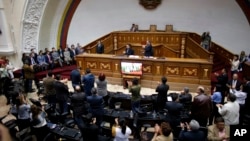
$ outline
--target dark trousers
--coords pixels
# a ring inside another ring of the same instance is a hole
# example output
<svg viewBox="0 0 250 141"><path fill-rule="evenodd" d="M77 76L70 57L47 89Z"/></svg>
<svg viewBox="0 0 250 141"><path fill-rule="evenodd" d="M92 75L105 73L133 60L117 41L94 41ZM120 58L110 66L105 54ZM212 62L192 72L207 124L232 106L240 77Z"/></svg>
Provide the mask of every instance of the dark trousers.
<svg viewBox="0 0 250 141"><path fill-rule="evenodd" d="M199 126L206 127L207 126L208 118L195 118L194 116L194 119L201 125Z"/></svg>
<svg viewBox="0 0 250 141"><path fill-rule="evenodd" d="M218 107L215 105L218 103L213 102L213 110L209 118L209 125L211 125L215 122L213 122L215 118L220 117L221 116L218 111Z"/></svg>
<svg viewBox="0 0 250 141"><path fill-rule="evenodd" d="M140 100L136 100L138 101L131 101L131 104L133 113L136 113L136 108L139 108L140 106Z"/></svg>
<svg viewBox="0 0 250 141"><path fill-rule="evenodd" d="M68 106L67 101L58 101L60 112L61 113L69 112L68 111Z"/></svg>
<svg viewBox="0 0 250 141"><path fill-rule="evenodd" d="M25 83L24 88L25 86L25 92L28 93L26 92L31 92L32 90L32 79L25 79Z"/></svg>

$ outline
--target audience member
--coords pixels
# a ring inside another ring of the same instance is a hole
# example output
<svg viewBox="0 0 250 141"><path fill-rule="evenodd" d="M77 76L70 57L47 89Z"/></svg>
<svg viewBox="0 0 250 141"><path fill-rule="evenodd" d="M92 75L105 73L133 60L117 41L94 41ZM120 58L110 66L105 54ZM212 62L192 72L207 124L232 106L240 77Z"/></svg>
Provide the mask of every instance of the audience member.
<svg viewBox="0 0 250 141"><path fill-rule="evenodd" d="M249 111L250 107L250 77L246 77L245 79L244 77L244 82L245 80L243 87L243 91L247 93L247 98L245 100L245 107L246 111L245 109L245 114L250 114L250 109Z"/></svg>
<svg viewBox="0 0 250 141"><path fill-rule="evenodd" d="M173 136L171 126L170 127L169 123L165 122L162 122L160 125L160 127L157 123L155 126L155 133L151 141L173 141Z"/></svg>
<svg viewBox="0 0 250 141"><path fill-rule="evenodd" d="M96 124L96 118L90 113L85 116L83 116L84 121L86 125L85 125L81 131L82 134L83 132L82 136L84 141L99 141L98 134L99 136L99 131L98 127L99 128Z"/></svg>
<svg viewBox="0 0 250 141"><path fill-rule="evenodd" d="M227 86L229 89L240 90L241 83L239 79L238 78L238 74L233 74L233 75L232 79L228 81Z"/></svg>
<svg viewBox="0 0 250 141"><path fill-rule="evenodd" d="M130 32L135 32L136 30L136 25L133 23L130 29Z"/></svg>
<svg viewBox="0 0 250 141"><path fill-rule="evenodd" d="M231 76L233 76L233 74L238 73L239 64L240 64L239 60L239 56L238 55L234 55L233 59L234 60L230 59L231 69Z"/></svg>
<svg viewBox="0 0 250 141"><path fill-rule="evenodd" d="M198 95L194 97L194 98L191 109L192 118L198 121L200 125L206 127L207 125L208 119L212 111L212 103L211 98L204 93L204 87L200 86L197 89L197 93Z"/></svg>
<svg viewBox="0 0 250 141"><path fill-rule="evenodd" d="M65 48L65 49L63 53L64 57L64 61L65 61L67 65L70 65L72 61L72 59L70 55L70 52L68 48Z"/></svg>
<svg viewBox="0 0 250 141"><path fill-rule="evenodd" d="M212 125L214 120L214 118L219 117L220 115L218 112L218 108L216 106L217 104L221 104L222 98L221 89L221 85L217 84L215 88L214 92L211 96L213 107L213 109L211 114L209 118L209 125Z"/></svg>
<svg viewBox="0 0 250 141"><path fill-rule="evenodd" d="M123 118L115 118L115 123L112 128L112 134L114 138L114 141L129 141L129 137L132 132L130 128L128 127L125 119Z"/></svg>
<svg viewBox="0 0 250 141"><path fill-rule="evenodd" d="M52 71L48 71L47 77L43 78L43 82L45 94L47 96L48 104L52 104L55 105L56 103L56 91L54 87L54 83L55 81Z"/></svg>
<svg viewBox="0 0 250 141"><path fill-rule="evenodd" d="M103 102L104 102L103 97L98 95L97 93L97 89L93 87L91 90L92 95L91 96L87 96L87 102L89 103L90 107L89 112L90 110L90 114L91 112L95 118L96 116L97 124L99 127L101 123L103 118L104 111Z"/></svg>
<svg viewBox="0 0 250 141"><path fill-rule="evenodd" d="M90 96L91 94L91 89L94 87L95 77L91 72L91 70L87 68L85 72L85 76L84 74L82 81L84 85L84 91L87 96Z"/></svg>
<svg viewBox="0 0 250 141"><path fill-rule="evenodd" d="M208 126L208 138L207 136L208 141L229 141L230 133L230 127L226 125L225 124L224 119L222 117L219 117L215 118L215 124Z"/></svg>
<svg viewBox="0 0 250 141"><path fill-rule="evenodd" d="M188 114L191 109L192 97L192 96L189 92L189 88L188 87L184 87L184 88L180 95L179 96L179 102L183 104L185 112L186 110Z"/></svg>
<svg viewBox="0 0 250 141"><path fill-rule="evenodd" d="M83 129L84 125L84 123L82 119L82 115L88 114L87 113L88 107L86 101L86 97L84 93L83 91L82 93L80 86L78 85L75 86L75 91L71 97L71 105L73 113L74 119L79 129Z"/></svg>
<svg viewBox="0 0 250 141"><path fill-rule="evenodd" d="M229 94L227 98L227 103L223 105L219 104L215 105L218 107L218 111L225 121L225 125L238 125L239 123L239 112L240 108L238 103L236 101L236 96L233 94Z"/></svg>
<svg viewBox="0 0 250 141"><path fill-rule="evenodd" d="M66 84L62 82L61 81L61 77L58 73L55 78L57 80L55 81L54 82L54 86L53 86L55 90L57 103L58 103L61 114L62 113L68 112L68 106L67 102L68 102L69 93L67 84Z"/></svg>
<svg viewBox="0 0 250 141"><path fill-rule="evenodd" d="M14 73L13 75L14 68L13 64L8 60L10 59L6 59L6 68L9 75L9 77L12 81L14 78Z"/></svg>
<svg viewBox="0 0 250 141"><path fill-rule="evenodd" d="M144 50L144 56L148 57L153 56L153 48L150 41L147 40L146 44L147 45L143 46Z"/></svg>
<svg viewBox="0 0 250 141"><path fill-rule="evenodd" d="M70 52L70 56L73 62L75 61L76 52L75 47L74 43L73 45L72 43L71 48L69 48Z"/></svg>
<svg viewBox="0 0 250 141"><path fill-rule="evenodd" d="M60 67L64 66L63 65L62 62L63 64L63 60L61 59L59 54L53 46L52 50L52 54L51 52L52 59L54 64L59 63Z"/></svg>
<svg viewBox="0 0 250 141"><path fill-rule="evenodd" d="M45 57L45 61L49 66L50 69L53 69L54 67L54 63L52 59L52 57L49 51L47 51Z"/></svg>
<svg viewBox="0 0 250 141"><path fill-rule="evenodd" d="M167 79L164 75L161 79L161 83L159 83L156 89L156 92L158 92L157 99L157 111L162 111L164 108L166 104L167 100L167 94L169 89L169 85L165 83L167 83Z"/></svg>
<svg viewBox="0 0 250 141"><path fill-rule="evenodd" d="M210 32L204 32L201 37L201 41L202 39L201 44L201 45L204 49L209 50L209 49L211 46L211 39Z"/></svg>
<svg viewBox="0 0 250 141"><path fill-rule="evenodd" d="M204 132L200 131L199 129L200 127L199 122L198 122L195 120L191 120L188 125L188 123L180 123L181 129L182 129L179 135L179 140L182 141L205 141L207 137L205 136ZM186 126L186 131L185 129Z"/></svg>
<svg viewBox="0 0 250 141"><path fill-rule="evenodd" d="M61 45L57 51L60 57L63 61L65 61L64 58L64 50Z"/></svg>
<svg viewBox="0 0 250 141"><path fill-rule="evenodd" d="M43 53L41 49L39 52L39 55L37 57L37 61L40 67L41 67L45 70L47 70L48 64L47 62L46 64L45 55L44 57Z"/></svg>
<svg viewBox="0 0 250 141"><path fill-rule="evenodd" d="M99 54L103 54L104 52L104 46L101 41L98 41L96 48L96 53Z"/></svg>
<svg viewBox="0 0 250 141"><path fill-rule="evenodd" d="M76 85L81 86L81 71L80 73L81 67L77 67L76 69L72 70L70 74L70 78L72 85L73 89L74 87L74 90Z"/></svg>
<svg viewBox="0 0 250 141"><path fill-rule="evenodd" d="M80 44L78 42L77 44L76 51L76 55L81 54L85 51L84 50Z"/></svg>
<svg viewBox="0 0 250 141"><path fill-rule="evenodd" d="M132 95L131 100L131 104L133 113L136 113L136 108L139 108L140 107L141 93L140 95L141 87L139 84L139 80L136 78L134 78L131 83L131 81L128 81L128 85L129 91L131 94Z"/></svg>
<svg viewBox="0 0 250 141"><path fill-rule="evenodd" d="M97 91L98 95L102 96L105 102L106 105L108 102L108 100L109 96L108 98L107 84L106 77L104 73L100 73L97 80L96 79Z"/></svg>
<svg viewBox="0 0 250 141"><path fill-rule="evenodd" d="M127 56L131 55L134 55L134 51L131 47L131 44L127 44L124 52L123 51L124 55L129 55Z"/></svg>
<svg viewBox="0 0 250 141"><path fill-rule="evenodd" d="M36 137L37 141L43 141L44 137L49 133L49 130L47 126L47 122L45 118L46 117L46 113L40 108L35 105L32 105L31 108L31 120L32 130Z"/></svg>
<svg viewBox="0 0 250 141"><path fill-rule="evenodd" d="M17 118L19 131L20 131L30 126L30 106L27 102L24 95L22 93L19 97L19 99L20 103L17 106L17 116L18 114Z"/></svg>
<svg viewBox="0 0 250 141"><path fill-rule="evenodd" d="M240 61L238 69L240 71L242 71L242 68L247 59L247 54L246 56L245 51L241 51L239 58L239 63Z"/></svg>
<svg viewBox="0 0 250 141"><path fill-rule="evenodd" d="M32 88L32 81L34 78L34 73L33 66L29 64L29 62L30 61L26 60L23 66L23 69L25 81L24 88L25 86L25 90L26 94L28 92L34 92L34 90Z"/></svg>
<svg viewBox="0 0 250 141"><path fill-rule="evenodd" d="M23 65L27 59L28 61L29 59L29 58L27 54L25 53L23 53L22 56L21 61L22 59Z"/></svg>
<svg viewBox="0 0 250 141"><path fill-rule="evenodd" d="M1 124L0 125L0 140L3 141L12 141L12 139L10 134L8 128Z"/></svg>
<svg viewBox="0 0 250 141"><path fill-rule="evenodd" d="M225 96L228 91L227 85L228 81L228 77L227 70L224 68L222 69L220 74L216 73L214 73L217 78L217 84L220 85L221 85L221 91L222 99L221 104L224 104Z"/></svg>
<svg viewBox="0 0 250 141"><path fill-rule="evenodd" d="M236 90L230 89L230 93L234 94L236 97L236 101L239 105L240 106L239 117L239 124L242 125L243 121L244 114L245 108L245 100L247 97L247 93L243 91L243 86L241 86L241 90Z"/></svg>
<svg viewBox="0 0 250 141"><path fill-rule="evenodd" d="M165 110L166 108L168 112L167 119L168 119L170 124L174 131L178 131L175 129L177 129L176 127L178 126L181 121L181 115L183 114L184 110L184 108L182 104L178 102L178 94L176 93L172 93L168 95L171 95L172 99L172 101L170 101L166 102ZM175 137L176 136L176 132L174 132Z"/></svg>

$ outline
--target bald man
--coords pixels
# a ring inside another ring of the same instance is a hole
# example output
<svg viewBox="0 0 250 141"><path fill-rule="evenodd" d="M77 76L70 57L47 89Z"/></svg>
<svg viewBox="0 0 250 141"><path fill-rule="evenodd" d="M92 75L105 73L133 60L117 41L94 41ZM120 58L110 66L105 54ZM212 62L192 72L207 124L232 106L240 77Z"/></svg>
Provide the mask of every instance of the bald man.
<svg viewBox="0 0 250 141"><path fill-rule="evenodd" d="M233 89L239 91L240 89L241 83L238 79L238 74L237 73L233 74L233 75L232 79L228 81L227 86L229 89Z"/></svg>

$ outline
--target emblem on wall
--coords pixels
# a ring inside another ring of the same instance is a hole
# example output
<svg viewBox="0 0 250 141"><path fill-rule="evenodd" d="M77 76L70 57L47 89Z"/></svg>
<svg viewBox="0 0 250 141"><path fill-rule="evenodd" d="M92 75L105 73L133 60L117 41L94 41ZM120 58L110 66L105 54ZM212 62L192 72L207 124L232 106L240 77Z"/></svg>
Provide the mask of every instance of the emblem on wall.
<svg viewBox="0 0 250 141"><path fill-rule="evenodd" d="M144 8L149 9L155 9L157 6L161 4L161 0L140 0L140 2L139 2Z"/></svg>

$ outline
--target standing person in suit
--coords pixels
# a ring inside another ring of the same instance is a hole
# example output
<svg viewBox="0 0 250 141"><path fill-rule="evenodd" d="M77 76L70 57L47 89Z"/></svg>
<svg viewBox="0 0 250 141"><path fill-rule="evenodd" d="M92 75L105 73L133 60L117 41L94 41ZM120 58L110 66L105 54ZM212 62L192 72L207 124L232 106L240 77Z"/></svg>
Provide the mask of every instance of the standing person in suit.
<svg viewBox="0 0 250 141"><path fill-rule="evenodd" d="M224 119L221 117L217 117L216 119L215 117L215 122L214 122L215 124L208 126L208 138L207 136L208 141L228 141L230 137L230 127L226 125L225 124Z"/></svg>
<svg viewBox="0 0 250 141"><path fill-rule="evenodd" d="M149 56L153 56L153 48L150 41L147 40L147 42L145 46L143 46L144 50L144 56L149 57Z"/></svg>
<svg viewBox="0 0 250 141"><path fill-rule="evenodd" d="M178 94L176 93L171 93L172 101L169 101L165 103L165 109L169 110L168 111L168 115L167 117L169 118L169 122L174 131L174 136L178 136L177 133L178 132L175 132L177 128L176 128L179 124L181 121L181 115L183 112L184 108L182 104L178 102Z"/></svg>
<svg viewBox="0 0 250 141"><path fill-rule="evenodd" d="M129 55L127 56L131 55L134 55L134 51L131 47L131 44L128 44L127 43L126 48L124 52L123 51L124 55Z"/></svg>
<svg viewBox="0 0 250 141"><path fill-rule="evenodd" d="M230 90L231 89L238 90L239 92L241 85L241 83L238 79L238 74L234 73L236 74L233 74L232 80L228 81L227 86Z"/></svg>
<svg viewBox="0 0 250 141"><path fill-rule="evenodd" d="M93 93L91 93L91 89L94 87L95 77L91 72L91 71L88 67L85 72L85 76L84 74L82 81L84 85L84 91L87 96L89 96Z"/></svg>
<svg viewBox="0 0 250 141"><path fill-rule="evenodd" d="M87 114L88 107L86 106L87 104L86 97L85 93L81 91L81 89L79 85L76 85L75 87L75 91L71 97L71 105L73 113L73 116L75 121L77 125L80 130L84 127L84 123L82 117L83 114Z"/></svg>
<svg viewBox="0 0 250 141"><path fill-rule="evenodd" d="M77 67L76 69L72 70L70 74L70 78L72 85L72 86L75 90L75 86L77 85L80 86L81 84L81 71L80 73L81 67Z"/></svg>
<svg viewBox="0 0 250 141"><path fill-rule="evenodd" d="M81 43L77 43L76 50L75 48L76 52L76 55L81 54L85 51L84 50L80 44Z"/></svg>
<svg viewBox="0 0 250 141"><path fill-rule="evenodd" d="M169 89L169 85L165 83L167 83L167 79L164 75L161 79L161 83L159 83L156 89L156 92L158 92L157 101L156 100L157 104L157 111L162 111L164 108L166 104L167 100L167 94Z"/></svg>
<svg viewBox="0 0 250 141"><path fill-rule="evenodd" d="M199 122L200 125L206 127L207 125L208 119L212 111L212 102L210 96L206 95L205 92L204 87L200 86L197 89L197 93L198 95L194 97L193 104L192 102L191 112L192 118Z"/></svg>
<svg viewBox="0 0 250 141"><path fill-rule="evenodd" d="M222 69L220 74L216 73L214 73L217 78L217 84L221 86L221 90L222 98L221 104L224 104L224 102L226 94L228 91L227 82L228 84L228 76L227 72L225 68Z"/></svg>
<svg viewBox="0 0 250 141"><path fill-rule="evenodd" d="M68 112L68 106L67 102L69 95L68 87L67 85L67 81L64 81L64 84L61 80L61 77L58 73L55 78L57 80L54 82L54 86L56 93L56 99L59 106L60 111L61 113Z"/></svg>
<svg viewBox="0 0 250 141"><path fill-rule="evenodd" d="M91 90L92 95L91 96L87 96L87 102L89 103L90 107L89 112L90 110L90 114L91 112L95 118L96 116L96 124L100 127L101 122L102 122L104 112L103 101L104 103L103 97L98 95L97 90L97 89L93 87Z"/></svg>
<svg viewBox="0 0 250 141"><path fill-rule="evenodd" d="M52 71L50 71L52 70L48 71L47 77L43 78L43 82L45 93L46 96L48 100L48 104L51 104L55 106L56 104L56 92L54 86L55 79L54 78Z"/></svg>
<svg viewBox="0 0 250 141"><path fill-rule="evenodd" d="M33 66L31 65L30 64L28 60L25 60L25 62L23 66L24 77L25 79L25 83L24 88L25 86L25 90L26 94L28 92L34 92L34 90L32 88L32 81L34 78L35 77L34 74Z"/></svg>
<svg viewBox="0 0 250 141"><path fill-rule="evenodd" d="M104 52L104 46L101 41L98 41L96 48L96 53L99 54L103 54Z"/></svg>
<svg viewBox="0 0 250 141"><path fill-rule="evenodd" d="M189 92L189 88L188 87L184 87L184 88L180 95L179 96L179 102L182 103L186 112L189 113L190 111L192 100L192 96Z"/></svg>

